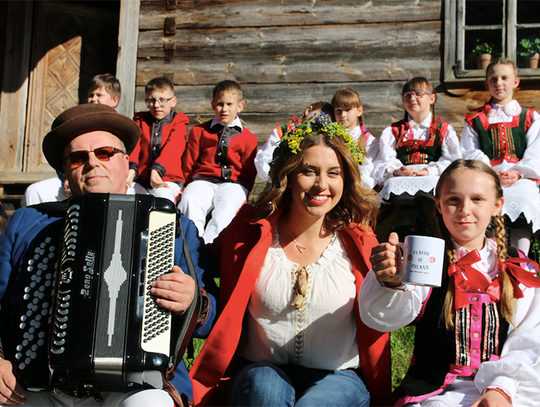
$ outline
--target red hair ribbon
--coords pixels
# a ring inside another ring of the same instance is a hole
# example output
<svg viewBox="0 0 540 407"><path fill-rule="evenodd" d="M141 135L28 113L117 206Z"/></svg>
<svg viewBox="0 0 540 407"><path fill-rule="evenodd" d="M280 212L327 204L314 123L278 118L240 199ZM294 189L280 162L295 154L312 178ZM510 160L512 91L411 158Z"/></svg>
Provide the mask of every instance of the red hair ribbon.
<svg viewBox="0 0 540 407"><path fill-rule="evenodd" d="M455 309L463 308L468 305L466 293L487 292L490 282L488 278L479 271L472 267L473 264L481 260L478 250L473 250L463 257L455 264L451 264L448 269L448 275L454 277L455 297L454 299Z"/></svg>
<svg viewBox="0 0 540 407"><path fill-rule="evenodd" d="M531 260L524 258L510 258L503 262L499 262L498 266L501 271L506 270L510 274L514 292L514 298L523 298L523 293L518 283L520 283L529 288L540 288L540 279L534 274L523 269L518 263L532 263L538 273L538 264Z"/></svg>

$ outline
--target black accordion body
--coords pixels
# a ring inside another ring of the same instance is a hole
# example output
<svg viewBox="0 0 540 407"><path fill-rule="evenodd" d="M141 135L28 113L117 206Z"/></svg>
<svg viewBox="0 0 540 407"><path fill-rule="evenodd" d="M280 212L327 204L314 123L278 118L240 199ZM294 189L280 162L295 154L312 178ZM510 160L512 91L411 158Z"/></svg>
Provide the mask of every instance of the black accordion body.
<svg viewBox="0 0 540 407"><path fill-rule="evenodd" d="M174 205L168 200L147 195L126 195L88 194L72 197L68 202L67 212L59 249L54 246L55 239L43 236L27 261L27 284L24 290L24 307L19 319L13 361L16 377L30 390L45 390L58 389L79 397L92 395L99 400L101 392L114 391L124 392L144 388L161 388L164 376L170 377L176 365L177 358L182 358L187 336L191 335L198 314L196 300L182 318L182 328L176 328L173 336L172 313L158 306L150 290L152 282L161 275L171 272L174 261L174 250L179 221ZM197 278L191 264L190 273L195 281L198 294ZM184 255L189 258L189 251L184 238Z"/></svg>

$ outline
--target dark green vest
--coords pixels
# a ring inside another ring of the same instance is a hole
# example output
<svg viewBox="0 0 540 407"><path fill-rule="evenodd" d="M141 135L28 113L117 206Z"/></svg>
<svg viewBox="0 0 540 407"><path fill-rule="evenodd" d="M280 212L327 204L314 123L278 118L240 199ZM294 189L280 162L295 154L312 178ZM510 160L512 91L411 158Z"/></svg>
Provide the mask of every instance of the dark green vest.
<svg viewBox="0 0 540 407"><path fill-rule="evenodd" d="M519 122L515 119L509 123L497 123L491 124L485 129L479 116L474 118L474 126L477 132L481 149L489 158L492 165L496 165L501 163L505 160L509 162L518 162L523 156L524 152L527 147L527 141L525 124L528 109L523 109L519 117Z"/></svg>

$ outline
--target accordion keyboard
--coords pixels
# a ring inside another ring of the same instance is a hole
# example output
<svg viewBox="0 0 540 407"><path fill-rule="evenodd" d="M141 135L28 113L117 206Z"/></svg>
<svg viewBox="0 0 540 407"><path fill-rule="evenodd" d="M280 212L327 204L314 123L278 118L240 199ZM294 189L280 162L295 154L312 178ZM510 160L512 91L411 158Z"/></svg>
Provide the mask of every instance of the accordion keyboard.
<svg viewBox="0 0 540 407"><path fill-rule="evenodd" d="M38 377L44 373L39 367L46 366L50 319L52 314L53 298L55 289L57 248L54 241L49 236L35 247L34 254L26 264L28 285L24 288L23 303L25 310L20 316L18 329L23 334L16 346L15 359L15 369L19 371L18 375L25 383L26 380L33 381L30 377ZM31 373L22 373L26 370L31 370Z"/></svg>
<svg viewBox="0 0 540 407"><path fill-rule="evenodd" d="M153 282L162 275L171 272L174 262L174 251L176 220L176 214L155 211L150 213L148 232L148 242L146 262L145 283L141 347L144 351L160 353L170 355L170 332L172 320L171 312L157 305L155 298L149 293Z"/></svg>

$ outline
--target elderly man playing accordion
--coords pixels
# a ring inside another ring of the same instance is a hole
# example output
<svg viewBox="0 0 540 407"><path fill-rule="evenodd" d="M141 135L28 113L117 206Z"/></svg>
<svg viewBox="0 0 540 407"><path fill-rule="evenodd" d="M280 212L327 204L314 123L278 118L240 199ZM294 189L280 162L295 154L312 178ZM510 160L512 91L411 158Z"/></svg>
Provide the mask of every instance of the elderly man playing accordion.
<svg viewBox="0 0 540 407"><path fill-rule="evenodd" d="M181 360L173 380L164 382L163 389L155 388L102 393L95 400L90 397L80 399L66 393L55 391L34 392L16 376L17 367L34 357L33 352L39 345L33 345L22 356L14 332L24 324L26 308L21 310L26 291L25 276L32 263L33 254L27 253L35 244L35 240L46 239L36 250L39 255L40 247L60 245L61 236L43 237L43 230L55 222L62 224L66 217L67 205L66 201L37 205L17 210L9 220L0 238L0 338L2 349L0 364L0 405L92 405L124 405L129 406L152 405L181 405L192 398L192 389L186 368ZM52 124L52 130L44 137L43 148L46 159L55 170L66 173L73 195L96 193L134 194L126 184L129 167L128 157L140 138L140 130L133 121L105 105L87 104L70 108L58 116ZM197 284L188 273L185 255L182 249L183 238L176 238L171 245L175 247L172 269L152 283L150 291L158 307L171 311L173 332L175 325L197 297L202 304L194 333L199 336L207 335L215 315L215 297L207 293L204 287L214 292L213 280L203 281L206 257L204 245L197 235L197 229L190 220L182 216L181 223L197 277L199 292L195 292ZM27 338L37 335L36 326L52 320L45 315L39 324L35 319L23 337ZM49 338L41 338L40 344L46 343Z"/></svg>

